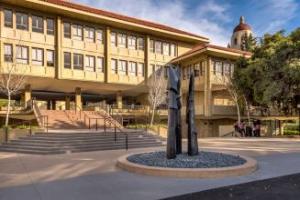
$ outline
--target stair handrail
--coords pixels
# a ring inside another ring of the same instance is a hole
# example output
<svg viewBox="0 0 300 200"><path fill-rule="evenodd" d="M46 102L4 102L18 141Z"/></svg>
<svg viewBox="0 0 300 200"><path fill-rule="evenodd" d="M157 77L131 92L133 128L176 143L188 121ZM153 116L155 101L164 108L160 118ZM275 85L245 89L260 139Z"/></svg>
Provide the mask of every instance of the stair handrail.
<svg viewBox="0 0 300 200"><path fill-rule="evenodd" d="M42 114L38 106L36 101L35 100L31 100L32 108L34 114L37 120L39 126L47 129L46 130L48 133L48 115L42 115Z"/></svg>

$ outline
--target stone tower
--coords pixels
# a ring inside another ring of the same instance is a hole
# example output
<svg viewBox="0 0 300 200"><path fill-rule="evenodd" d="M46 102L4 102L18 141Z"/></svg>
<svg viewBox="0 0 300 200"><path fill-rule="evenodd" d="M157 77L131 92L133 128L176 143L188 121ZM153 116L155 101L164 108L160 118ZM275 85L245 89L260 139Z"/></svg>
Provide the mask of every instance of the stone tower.
<svg viewBox="0 0 300 200"><path fill-rule="evenodd" d="M234 28L233 33L231 39L231 44L229 46L232 48L238 49L242 49L242 43L243 37L252 35L252 31L251 27L247 24L245 22L245 18L242 16L241 15L239 24Z"/></svg>

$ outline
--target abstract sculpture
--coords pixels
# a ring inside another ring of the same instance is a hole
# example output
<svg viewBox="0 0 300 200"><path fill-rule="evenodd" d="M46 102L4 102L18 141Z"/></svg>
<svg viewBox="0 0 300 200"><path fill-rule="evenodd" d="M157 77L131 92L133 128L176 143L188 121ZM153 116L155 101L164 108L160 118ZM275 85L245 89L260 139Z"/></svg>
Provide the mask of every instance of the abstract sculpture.
<svg viewBox="0 0 300 200"><path fill-rule="evenodd" d="M168 68L168 84L167 88L168 92L168 128L167 145L167 149L166 153L167 159L172 159L176 158L176 154L182 154L182 137L181 130L182 132L181 123L181 102L180 91L181 85L180 76L180 72L179 68L175 68L173 65ZM195 129L194 118L195 118L194 95L194 76L195 75L191 74L189 84L188 98L187 99L186 121L188 125L188 155L192 156L198 154L197 133Z"/></svg>
<svg viewBox="0 0 300 200"><path fill-rule="evenodd" d="M194 123L195 115L194 96L194 75L195 74L191 73L189 81L189 87L187 99L186 114L186 122L188 125L188 155L193 156L198 154L198 150L197 133L195 127L195 121Z"/></svg>
<svg viewBox="0 0 300 200"><path fill-rule="evenodd" d="M178 132L178 116L181 114L178 114L178 106L179 104L181 107L180 102L178 105L178 94L179 96L178 85L179 80L178 71L172 66L171 65L168 69L168 84L167 88L168 92L168 127L167 148L167 159L171 159L176 158L177 149L175 145L179 142L176 141L177 139L176 133Z"/></svg>

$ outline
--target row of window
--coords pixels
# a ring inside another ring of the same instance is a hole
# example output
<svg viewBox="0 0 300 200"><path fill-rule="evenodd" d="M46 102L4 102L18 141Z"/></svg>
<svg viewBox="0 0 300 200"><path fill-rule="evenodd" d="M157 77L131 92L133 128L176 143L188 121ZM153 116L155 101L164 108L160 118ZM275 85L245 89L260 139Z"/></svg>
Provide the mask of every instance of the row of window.
<svg viewBox="0 0 300 200"><path fill-rule="evenodd" d="M144 50L144 38L140 37L138 37L131 35L127 35L123 33L121 33L111 32L111 45L115 47L119 47L131 49L138 50Z"/></svg>
<svg viewBox="0 0 300 200"><path fill-rule="evenodd" d="M177 48L175 44L173 43L164 42L155 40L150 40L150 52L160 54L171 56L177 56Z"/></svg>
<svg viewBox="0 0 300 200"><path fill-rule="evenodd" d="M192 65L188 65L188 66L182 68L182 72L181 72L183 80L184 79L189 78L190 74L194 71L194 75L195 77L202 76L205 74L205 61L201 61L201 62L196 63Z"/></svg>
<svg viewBox="0 0 300 200"><path fill-rule="evenodd" d="M90 42L91 42L103 43L103 30L101 29L97 29L93 27L85 26L85 27L81 25L77 24L72 24L68 22L64 22L64 37L66 38L79 40L83 41L84 40Z"/></svg>
<svg viewBox="0 0 300 200"><path fill-rule="evenodd" d="M33 65L44 66L44 52L46 52L46 58L47 66L49 66L53 67L55 62L55 55L54 50L45 50L41 48L37 48L33 47L31 49L32 56L31 54L31 60ZM26 46L16 45L16 56L15 58L17 63L28 64L29 62L29 47ZM13 62L14 56L14 49L12 44L4 44L4 58L5 62Z"/></svg>
<svg viewBox="0 0 300 200"><path fill-rule="evenodd" d="M144 63L139 63L131 61L119 60L115 59L111 59L111 72L114 74L126 75L133 76L137 76L144 77Z"/></svg>
<svg viewBox="0 0 300 200"><path fill-rule="evenodd" d="M44 23L46 22L46 29L47 34L52 35L54 35L54 30L55 24L54 19L48 18L45 21L44 18L40 16L33 15L31 16L32 24L32 32L43 33L44 33ZM25 13L20 12L16 12L16 28L22 30L29 30L29 15ZM13 15L14 13L12 10L6 9L4 11L4 26L6 27L13 28L14 23L13 19Z"/></svg>
<svg viewBox="0 0 300 200"><path fill-rule="evenodd" d="M234 64L229 62L223 61L213 61L213 72L215 75L218 74L225 75L232 74L234 70Z"/></svg>
<svg viewBox="0 0 300 200"><path fill-rule="evenodd" d="M90 55L86 55L74 53L73 54L69 52L64 52L64 68L69 69L71 69L73 64L73 70L74 69L78 70L82 70L96 72L96 71L102 73L104 72L104 58L102 57L97 57ZM73 58L73 63L72 62L72 56Z"/></svg>

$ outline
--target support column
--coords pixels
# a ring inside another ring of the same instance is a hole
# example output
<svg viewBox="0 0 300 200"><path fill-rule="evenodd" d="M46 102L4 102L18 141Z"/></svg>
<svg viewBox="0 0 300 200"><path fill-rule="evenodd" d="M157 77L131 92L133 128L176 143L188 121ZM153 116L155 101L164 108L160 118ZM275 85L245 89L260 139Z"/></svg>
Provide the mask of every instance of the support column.
<svg viewBox="0 0 300 200"><path fill-rule="evenodd" d="M150 37L148 34L145 38L145 51L144 49L145 55L144 53L145 61L145 66L144 64L145 70L144 68L145 74L145 82L147 83L148 78L150 75L150 69L149 71L150 65Z"/></svg>
<svg viewBox="0 0 300 200"><path fill-rule="evenodd" d="M105 77L105 81L106 83L110 82L111 65L111 41L110 43L111 37L111 32L110 27L106 27L105 32L104 48L105 62L104 71Z"/></svg>
<svg viewBox="0 0 300 200"><path fill-rule="evenodd" d="M65 101L65 110L70 110L70 96L66 96Z"/></svg>
<svg viewBox="0 0 300 200"><path fill-rule="evenodd" d="M51 104L51 100L47 100L47 110L51 110L52 108Z"/></svg>
<svg viewBox="0 0 300 200"><path fill-rule="evenodd" d="M78 111L82 109L82 103L81 92L81 88L76 88L75 91L75 110Z"/></svg>
<svg viewBox="0 0 300 200"><path fill-rule="evenodd" d="M24 95L23 93L24 97L24 100L23 98L24 102L22 103L24 103L24 107L26 108L30 107L31 103L32 96L31 95L31 85L26 85L24 91Z"/></svg>
<svg viewBox="0 0 300 200"><path fill-rule="evenodd" d="M51 100L51 104L52 110L56 110L56 100Z"/></svg>
<svg viewBox="0 0 300 200"><path fill-rule="evenodd" d="M205 75L204 80L205 78L204 89L204 103L203 108L204 112L204 116L211 116L212 114L212 95L211 80L210 82L211 76L211 58L208 57L207 60L205 68Z"/></svg>
<svg viewBox="0 0 300 200"><path fill-rule="evenodd" d="M57 79L60 79L62 75L63 65L63 59L62 44L63 36L62 25L63 27L62 21L60 16L58 16L56 22L56 49L55 54L56 52L55 67L55 75Z"/></svg>
<svg viewBox="0 0 300 200"><path fill-rule="evenodd" d="M118 91L116 97L116 101L117 107L118 109L122 109L123 102L122 101L122 92L120 91Z"/></svg>

